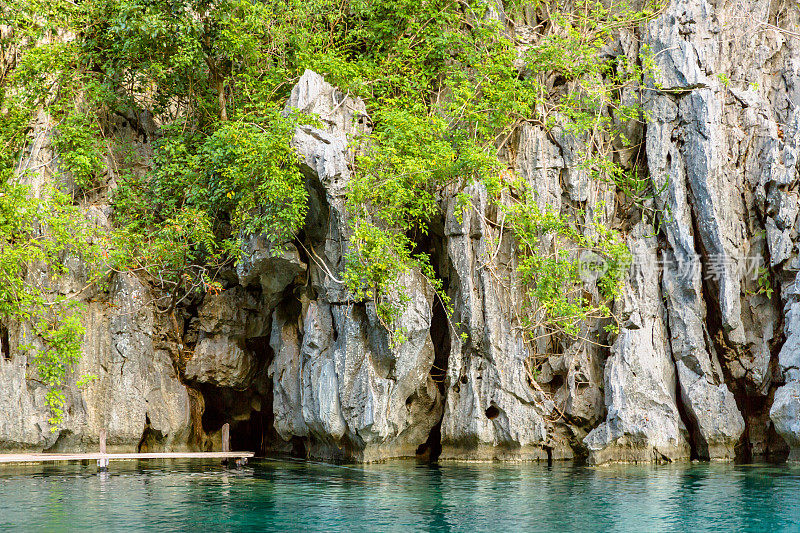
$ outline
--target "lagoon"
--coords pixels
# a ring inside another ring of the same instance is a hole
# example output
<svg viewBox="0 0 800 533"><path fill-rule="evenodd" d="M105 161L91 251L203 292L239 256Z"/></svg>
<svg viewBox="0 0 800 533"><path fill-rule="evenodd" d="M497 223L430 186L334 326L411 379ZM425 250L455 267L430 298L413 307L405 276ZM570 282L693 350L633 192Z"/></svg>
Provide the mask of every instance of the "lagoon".
<svg viewBox="0 0 800 533"><path fill-rule="evenodd" d="M97 473L95 464L10 466L0 467L0 530L49 531L349 531L429 531L433 532L526 531L636 532L649 531L800 531L800 467L785 465L743 465L698 463L679 465L585 467L564 465L444 463L436 466L406 460L372 465L336 465L292 460L261 460L239 469L226 469L213 462L148 461L113 463L109 473Z"/></svg>

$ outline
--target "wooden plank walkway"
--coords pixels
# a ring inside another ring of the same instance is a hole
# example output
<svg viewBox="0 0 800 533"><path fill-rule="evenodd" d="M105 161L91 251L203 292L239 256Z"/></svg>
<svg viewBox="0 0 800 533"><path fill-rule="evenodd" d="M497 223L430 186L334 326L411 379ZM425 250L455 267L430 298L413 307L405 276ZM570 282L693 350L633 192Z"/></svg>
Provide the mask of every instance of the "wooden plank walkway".
<svg viewBox="0 0 800 533"><path fill-rule="evenodd" d="M17 454L0 454L0 463L31 463L98 460L111 460L175 459L248 459L254 457L254 452L237 452L165 452L143 453L43 453Z"/></svg>
<svg viewBox="0 0 800 533"><path fill-rule="evenodd" d="M36 463L97 460L98 469L102 471L107 470L110 461L115 460L179 459L221 459L226 465L229 459L238 465L246 463L248 459L254 457L254 452L236 451L230 451L230 427L228 423L222 426L221 432L223 452L174 452L130 453L106 453L106 430L101 428L99 438L99 452L87 453L35 453L13 454L0 454L0 464L17 463Z"/></svg>

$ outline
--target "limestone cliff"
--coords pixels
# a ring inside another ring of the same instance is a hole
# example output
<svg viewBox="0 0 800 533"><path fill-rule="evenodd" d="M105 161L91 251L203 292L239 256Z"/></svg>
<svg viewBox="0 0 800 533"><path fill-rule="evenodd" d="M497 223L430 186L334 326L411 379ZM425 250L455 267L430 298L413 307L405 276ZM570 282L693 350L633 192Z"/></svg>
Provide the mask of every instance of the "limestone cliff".
<svg viewBox="0 0 800 533"><path fill-rule="evenodd" d="M614 313L624 319L619 334L606 333L600 325L585 325L601 342L524 344L518 330L517 297L511 289L516 263L514 239L480 184L469 187L472 208L457 218L457 190L445 190L440 199L441 215L419 247L428 253L455 306L450 318L419 271L410 271L400 281L411 297L400 318L409 340L393 349L371 303L354 301L339 279L349 238L345 195L359 140L372 129L367 107L308 70L295 86L284 111L318 115L319 123L297 127L292 142L302 161L310 209L300 239L272 244L261 235L243 236L244 258L227 277L227 290L190 302L172 316L161 316L149 302L148 288L134 276L118 274L106 293L82 294L79 264L60 291L85 299L87 333L80 370L99 376L85 391L72 390L62 431L50 433L42 387L27 376L26 357L19 350L25 325L10 325L0 363L0 448L6 450L93 449L100 427L107 428L112 450L208 448L218 445L220 425L230 421L235 445L262 453L281 451L329 459L366 461L420 455L452 459L651 461L797 458L800 453L800 263L798 243L798 145L800 141L800 9L790 2L673 0L661 14L636 33L623 32L604 52L636 62L644 45L651 49L657 70L642 92L647 124L630 123L628 136L645 149L617 154L624 166L645 165L659 192L647 205L647 217L608 184L590 180L576 161L582 140L526 123L502 150L509 169L537 191L539 201L567 215L598 219L624 233L633 261ZM52 126L42 116L25 159L47 181L54 156L47 139ZM147 155L152 138L121 123L117 129ZM108 206L100 199L84 208L99 225L108 224ZM513 30L520 47L535 43L534 20ZM772 294L759 291L759 277L777 288Z"/></svg>

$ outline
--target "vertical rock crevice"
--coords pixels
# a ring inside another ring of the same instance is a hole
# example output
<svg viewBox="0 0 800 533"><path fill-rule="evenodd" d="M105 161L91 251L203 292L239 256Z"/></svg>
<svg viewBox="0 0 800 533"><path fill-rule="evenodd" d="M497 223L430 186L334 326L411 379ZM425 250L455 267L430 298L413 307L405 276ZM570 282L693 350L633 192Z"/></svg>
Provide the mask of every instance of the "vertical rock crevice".
<svg viewBox="0 0 800 533"><path fill-rule="evenodd" d="M434 360L430 374L436 385L443 402L446 402L447 388L447 376L451 345L451 327L449 319L440 298L435 297L432 310L431 331L431 337L434 349ZM431 430L427 440L417 450L416 454L418 458L433 462L437 461L442 452L441 431L444 414L443 409L441 417Z"/></svg>
<svg viewBox="0 0 800 533"><path fill-rule="evenodd" d="M680 384L676 378L675 383L675 394L676 406L680 419L684 426L686 431L685 436L689 449L689 460L697 460L701 459L701 443L698 442L702 437L698 426L695 419L690 416L688 412L681 393ZM707 446L705 451L707 454Z"/></svg>
<svg viewBox="0 0 800 533"><path fill-rule="evenodd" d="M0 324L0 355L3 359L7 360L11 360L11 354L9 336L9 330L4 324Z"/></svg>
<svg viewBox="0 0 800 533"><path fill-rule="evenodd" d="M452 345L451 335L454 331L451 320L440 296L434 294L431 312L430 334L434 355L433 362L429 373L431 380L435 383L442 405L447 402L448 378L448 369ZM442 234L444 226L444 219L440 218L432 222L430 231L421 238L418 238L415 253L423 252L429 256L434 275L442 281L442 289L446 294L450 289L449 278L443 275L442 262L444 246L444 238ZM442 408L441 415L436 423L431 429L426 441L417 448L416 455L418 459L431 462L436 462L441 454L442 449L441 434L444 412Z"/></svg>

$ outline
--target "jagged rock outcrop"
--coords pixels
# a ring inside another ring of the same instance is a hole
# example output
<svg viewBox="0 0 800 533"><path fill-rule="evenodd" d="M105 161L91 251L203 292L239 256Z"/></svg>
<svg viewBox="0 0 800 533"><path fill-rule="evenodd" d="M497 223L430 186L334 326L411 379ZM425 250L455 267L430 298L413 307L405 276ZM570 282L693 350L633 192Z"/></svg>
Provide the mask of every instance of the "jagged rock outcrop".
<svg viewBox="0 0 800 533"><path fill-rule="evenodd" d="M3 324L4 351L0 361L0 449L14 451L71 450L96 450L101 428L107 430L108 451L137 451L147 434L153 436L148 445L152 448L186 449L192 434L190 397L174 366L169 347L163 343L161 333L167 320L154 310L150 291L137 277L127 274L114 274L108 282L108 289L102 293L88 289L85 269L77 257L65 258L70 273L51 284L45 272L33 270L29 275L38 276L42 283L50 283L55 292L82 302L81 314L86 331L80 364L70 376L66 392L63 423L58 431L53 432L49 423L50 410L45 402L46 386L35 379L31 352L24 347L37 342L25 323ZM40 113L31 129L32 144L24 154L19 168L23 178L36 195L44 194L45 185L54 182L58 160L51 145L55 126L46 114ZM110 207L101 202L85 204L86 217L101 228L108 227ZM80 390L75 384L83 375L95 378Z"/></svg>
<svg viewBox="0 0 800 533"><path fill-rule="evenodd" d="M30 356L20 348L26 330L24 326L11 331L9 353L0 359L0 408L5 415L0 418L0 447L6 450L26 451L57 450L95 450L101 429L106 429L109 451L137 451L145 431L159 435L155 446L173 449L186 449L191 435L190 397L174 368L169 352L159 347L156 338L157 321L152 308L148 306L148 291L136 278L121 274L112 284L107 300L88 303L82 313L86 329L82 359L71 379L62 427L58 432L50 432L49 409L44 400L46 387L29 377ZM73 383L83 375L96 376L95 380L80 390Z"/></svg>
<svg viewBox="0 0 800 533"><path fill-rule="evenodd" d="M657 243L652 227L639 223L631 233L627 242L633 256L629 282L625 289L622 316L624 320L621 331L611 348L611 354L605 365L605 400L608 414L605 421L592 431L585 439L591 462L624 461L636 462L669 461L689 458L688 432L681 418L676 395L676 370L671 356L658 271Z"/></svg>
<svg viewBox="0 0 800 533"><path fill-rule="evenodd" d="M535 442L552 452L559 425L570 429L572 450L584 429L592 432L583 440L592 461L681 459L689 456L689 443L697 457L718 459L779 453L783 445L772 428L766 409L775 390L770 370L780 338L781 306L765 288L764 277L794 275L797 210L794 119L796 58L792 56L793 39L769 22L743 40L735 20L771 20L770 3L717 3L673 1L644 31L658 69L643 102L649 118L644 132L630 131L632 140L643 134L649 172L657 190L659 252L654 260L659 268L648 268L646 289L632 277L628 286L639 297L619 304L626 314L648 320L643 332L626 325L612 346L608 361L601 352L585 358L581 374L590 389L601 385L592 369L605 364L605 422L569 413L556 424L542 423L548 411L546 401L531 402L529 395L511 394L512 404L492 411L492 423L476 415L491 407L491 399L467 401L456 408L470 379L463 375L463 352L483 358L480 375L510 375L511 366L503 358L484 355L500 345L505 356L519 362L530 356L522 346L494 341L470 350L468 346L490 329L483 321L513 307L513 295L502 295L498 306L492 300L503 291L500 281L482 279L482 261L464 265L470 258L486 256L486 235L478 223L467 231L444 231L450 247L458 240L464 243L450 255L456 270L451 281L462 323L468 324L469 343L451 357L450 383L465 381L449 391L442 441L450 434L469 435L464 441L494 446L507 442L514 451L504 456L525 457L525 443ZM537 135L533 127L524 127L515 147L516 172L531 182L541 205L567 214L576 201L586 210L615 204L608 191L597 188L571 163L579 141L556 131L552 137ZM622 225L632 250L655 250L628 222L602 212L609 223ZM788 394L779 392L774 398L787 414L772 409L778 432L792 434L784 419L793 420ZM552 370L569 368L562 359L577 351L567 347L544 363L539 381L549 382ZM612 52L635 59L640 51L637 41L622 34ZM529 432L525 438L509 437L509 415L533 405L519 420ZM570 379L564 379L551 396L561 411L576 403L569 398ZM471 413L475 429L458 432L449 417ZM479 215L499 226L476 192L472 197ZM797 12L787 7L780 20L788 27L796 27ZM495 379L488 388L495 396L514 387ZM498 263L511 263L508 250L500 246ZM783 299L791 291L783 282ZM775 71L786 73L777 83ZM633 370L643 364L647 372Z"/></svg>
<svg viewBox="0 0 800 533"><path fill-rule="evenodd" d="M275 356L269 370L273 380L275 429L285 439L304 437L308 453L318 457L374 460L390 457L413 456L441 416L442 400L430 374L435 356L430 334L433 292L419 272L409 272L399 282L408 289L409 301L398 323L409 339L396 349L390 347L386 331L380 323L371 302L354 301L337 277L342 269L349 231L345 206L345 194L353 155L350 145L370 129L364 103L344 95L311 71L306 71L293 90L286 110L318 114L325 129L302 125L296 129L293 143L303 162L312 204L306 229L310 242L309 278L317 298L301 306L301 314L289 321L276 315L271 341Z"/></svg>
<svg viewBox="0 0 800 533"><path fill-rule="evenodd" d="M185 366L184 375L188 380L239 389L246 388L252 381L263 362L247 345L249 339L269 336L270 316L268 310L276 305L276 294L272 289L279 286L279 281L284 283L278 294L295 278L297 267L294 262L284 263L282 257L267 265L267 260L261 261L262 270L249 266L250 271L255 270L260 277L271 277L266 284L270 289L262 290L262 298L256 298L241 286L229 289L219 294L207 294L198 310L199 333L197 342ZM267 276L265 272L274 273L274 276ZM250 266L259 262L251 260ZM283 264L284 268L277 266Z"/></svg>
<svg viewBox="0 0 800 533"><path fill-rule="evenodd" d="M786 383L775 392L774 400L769 415L775 426L776 431L785 439L790 447L790 458L795 461L800 460L800 302L794 301L787 304L786 327L786 340L778 356L778 370Z"/></svg>
<svg viewBox="0 0 800 533"><path fill-rule="evenodd" d="M677 364L680 393L692 427L694 444L700 457L731 458L749 417L745 446L766 454L770 445L750 438L770 432L764 411L739 413L742 405L766 405L770 394L772 353L779 336L781 311L778 303L756 283L757 276L784 276L783 264L794 254L789 244L797 211L797 196L785 187L797 181L791 127L795 108L797 59L793 53L794 40L768 21L777 15L769 2L717 3L675 1L648 28L648 39L659 69L646 105L652 116L647 125L648 168L655 183L666 188L660 205L673 216L663 224L669 248L663 276L673 356ZM795 9L781 10L781 22L789 27L798 23ZM764 21L755 31L743 35L740 20ZM762 264L770 270L756 270Z"/></svg>
<svg viewBox="0 0 800 533"><path fill-rule="evenodd" d="M305 272L307 266L303 262L295 245L291 243L272 243L263 235L248 237L244 242L242 248L243 253L236 267L236 272L240 284L246 287L254 285L260 286L263 301L262 308L273 308L281 300L283 291L292 284L296 277Z"/></svg>
<svg viewBox="0 0 800 533"><path fill-rule="evenodd" d="M462 224L456 220L454 209L450 208L445 224L446 253L449 261L448 276L455 309L453 321L463 324L469 335L464 343L453 337L448 363L446 405L442 427L442 458L483 459L548 459L548 448L557 448L557 457L569 457L572 451L563 440L555 444L548 431L547 418L554 415L552 402L528 383L529 370L526 365L530 356L521 337L513 333L510 313L511 297L496 280L514 266L511 239L500 240L496 261L502 274L495 273L487 263L493 253L488 226L480 217L488 208L485 190L476 185L471 193L476 211L464 215Z"/></svg>

